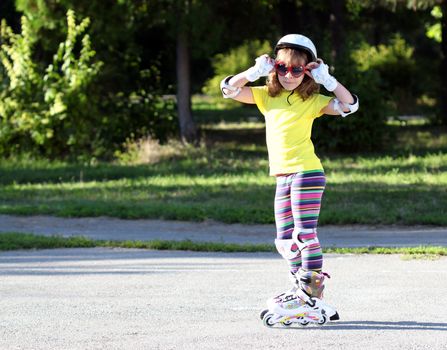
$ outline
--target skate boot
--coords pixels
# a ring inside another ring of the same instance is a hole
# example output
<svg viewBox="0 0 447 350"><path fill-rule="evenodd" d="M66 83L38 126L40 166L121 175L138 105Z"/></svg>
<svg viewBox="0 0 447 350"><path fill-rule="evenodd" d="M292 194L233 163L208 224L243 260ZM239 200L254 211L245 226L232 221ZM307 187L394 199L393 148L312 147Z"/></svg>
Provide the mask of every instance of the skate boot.
<svg viewBox="0 0 447 350"><path fill-rule="evenodd" d="M301 269L295 274L290 274L294 284L292 289L276 296L267 301L268 309L262 311L260 316L265 326L272 327L277 324L289 326L293 323L297 323L303 327L311 323L322 325L329 321L335 321L339 319L337 311L332 307L323 302L322 298L324 286L323 282L325 277L329 277L327 274L314 271L308 271Z"/></svg>

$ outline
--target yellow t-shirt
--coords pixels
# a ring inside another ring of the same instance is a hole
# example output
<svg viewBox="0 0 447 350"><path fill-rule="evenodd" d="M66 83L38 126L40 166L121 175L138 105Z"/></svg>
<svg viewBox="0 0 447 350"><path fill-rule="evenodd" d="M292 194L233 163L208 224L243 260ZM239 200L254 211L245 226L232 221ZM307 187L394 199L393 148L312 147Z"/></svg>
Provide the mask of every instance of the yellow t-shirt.
<svg viewBox="0 0 447 350"><path fill-rule="evenodd" d="M287 101L287 97L291 92L285 91L276 97L269 97L266 86L259 86L257 87L251 87L255 102L261 113L264 115L266 124L266 139L269 157L270 175L286 174L312 170L323 169L321 162L315 153L314 146L311 140L311 136L312 126L314 119L321 116L321 109L327 106L332 97L316 94L304 101L295 93L289 97L290 106Z"/></svg>

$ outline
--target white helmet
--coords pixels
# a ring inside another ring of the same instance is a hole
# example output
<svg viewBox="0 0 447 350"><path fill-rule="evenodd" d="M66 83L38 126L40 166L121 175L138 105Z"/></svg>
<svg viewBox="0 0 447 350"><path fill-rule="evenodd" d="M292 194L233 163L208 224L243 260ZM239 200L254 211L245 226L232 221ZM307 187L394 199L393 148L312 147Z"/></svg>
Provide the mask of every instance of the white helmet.
<svg viewBox="0 0 447 350"><path fill-rule="evenodd" d="M274 51L276 56L279 49L286 48L290 48L303 50L309 54L310 61L316 61L317 57L317 53L316 48L312 41L307 37L303 35L299 34L288 34L280 39L275 47Z"/></svg>

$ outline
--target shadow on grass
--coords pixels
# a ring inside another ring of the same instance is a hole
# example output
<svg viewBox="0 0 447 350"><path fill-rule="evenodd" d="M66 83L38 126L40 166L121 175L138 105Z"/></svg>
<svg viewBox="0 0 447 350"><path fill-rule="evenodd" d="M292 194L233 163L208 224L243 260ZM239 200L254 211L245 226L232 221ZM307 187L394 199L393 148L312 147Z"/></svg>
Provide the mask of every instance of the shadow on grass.
<svg viewBox="0 0 447 350"><path fill-rule="evenodd" d="M268 174L267 155L265 151L257 149L252 150L246 149L238 149L233 147L226 151L218 150L211 154L194 158L180 158L149 165L124 165L102 164L95 166L86 166L73 164L54 166L47 165L37 166L0 166L0 185L31 183L29 184L93 181L103 181L123 179L132 179L157 176L167 176L178 175L211 177L225 175L235 175L252 174L256 172L262 172L266 175ZM414 164L401 165L390 163L385 165L361 166L356 166L357 159L355 154L353 158L340 166L327 164L322 159L328 174L332 171L339 171L347 175L352 174L378 174L392 172L403 174L409 174L420 171L432 173L447 172L447 163L440 164L435 166L425 165L423 160L416 160ZM384 156L374 155L362 155L360 159L373 162ZM327 160L335 161L348 157L337 155L324 155ZM415 154L408 153L408 157Z"/></svg>
<svg viewBox="0 0 447 350"><path fill-rule="evenodd" d="M48 162L37 162L24 165L9 163L0 163L0 184L5 185L16 183L53 183L91 181L103 181L119 179L131 179L144 177L180 175L215 176L225 174L239 174L258 172L268 174L267 153L265 146L265 131L261 128L231 129L205 130L205 138L206 148L154 164L144 165L120 165L104 163L94 166L88 166L77 164L60 164ZM447 171L447 162L441 161L432 165L422 158L435 154L447 154L446 136L442 136L438 143L430 146L421 141L414 141L415 135L422 130L430 135L437 137L447 130L431 127L407 127L401 132L406 134L400 142L389 146L389 150L377 154L340 154L330 153L320 150L316 141L317 154L323 156L323 162L328 173L333 170L340 171L346 174L373 174L393 172L404 173L410 173L419 171L440 173ZM422 157L408 162L404 159L413 156ZM325 163L325 159L336 162L335 165ZM372 165L358 164L360 159ZM402 161L393 162L393 158L403 158ZM383 157L392 158L381 163ZM253 114L252 110L243 111L247 114ZM409 140L414 140L408 145Z"/></svg>
<svg viewBox="0 0 447 350"><path fill-rule="evenodd" d="M120 186L104 186L100 183L92 184L86 187L48 188L39 186L8 191L1 191L0 212L4 214L29 215L45 214L67 217L86 217L107 216L128 219L144 218L195 221L214 220L227 223L256 223L271 224L274 219L273 212L274 182L263 184L246 183L242 180L234 183L217 186L213 183L197 185L191 184L169 184L162 186L150 183L125 183ZM352 191L360 185L353 182L339 184L330 184L324 193L319 224L418 224L447 225L447 218L443 211L447 204L447 196L443 185L429 185L423 184L419 186L403 184L394 185L384 184L365 184L360 191Z"/></svg>
<svg viewBox="0 0 447 350"><path fill-rule="evenodd" d="M189 159L181 159L178 161L166 162L150 165L118 165L102 164L98 166L66 165L67 166L37 167L16 167L10 168L0 167L0 184L4 185L13 184L24 184L76 182L95 181L103 181L123 179L131 179L156 176L189 175L197 175L210 176L226 174L236 174L253 173L253 168L251 164L238 164L236 167L229 164L200 164L200 161ZM267 174L267 167L264 172Z"/></svg>

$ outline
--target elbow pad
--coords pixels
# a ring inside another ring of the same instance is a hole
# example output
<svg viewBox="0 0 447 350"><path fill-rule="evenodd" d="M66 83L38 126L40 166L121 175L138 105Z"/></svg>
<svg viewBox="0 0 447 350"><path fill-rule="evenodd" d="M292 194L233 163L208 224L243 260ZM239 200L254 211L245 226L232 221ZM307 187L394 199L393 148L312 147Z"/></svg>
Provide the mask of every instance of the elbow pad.
<svg viewBox="0 0 447 350"><path fill-rule="evenodd" d="M354 97L354 101L352 104L340 102L336 97L334 100L334 110L338 112L342 117L346 117L346 116L355 112L359 109L359 100L357 95L353 94L351 95ZM344 111L347 107L348 111Z"/></svg>
<svg viewBox="0 0 447 350"><path fill-rule="evenodd" d="M220 85L221 93L222 91L223 98L233 98L237 97L240 93L242 88L233 86L228 83L229 81L233 76L228 76L221 81Z"/></svg>

